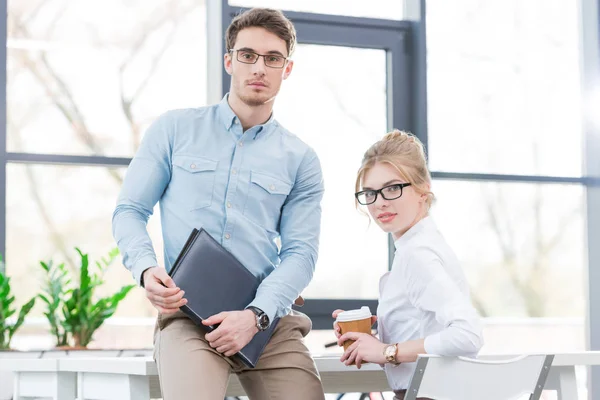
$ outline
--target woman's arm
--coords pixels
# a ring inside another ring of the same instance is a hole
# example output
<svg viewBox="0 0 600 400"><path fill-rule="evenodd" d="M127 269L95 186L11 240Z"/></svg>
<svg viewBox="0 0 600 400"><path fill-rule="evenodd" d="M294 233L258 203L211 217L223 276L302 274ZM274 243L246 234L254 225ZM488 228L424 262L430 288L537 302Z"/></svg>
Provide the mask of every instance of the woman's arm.
<svg viewBox="0 0 600 400"><path fill-rule="evenodd" d="M412 340L400 343L397 344L396 361L397 363L414 362L416 361L419 354L423 354L427 353L424 346L425 339L419 339L417 340Z"/></svg>
<svg viewBox="0 0 600 400"><path fill-rule="evenodd" d="M440 258L429 248L411 250L414 252L409 256L408 268L398 271L397 280L399 285L404 285L411 303L420 310L433 312L438 323L444 326L442 330L426 337L397 344L396 363L415 362L419 354L435 354L445 356L462 356L477 353L483 344L480 321L477 313L470 301L468 294L463 293L446 271ZM363 361L385 364L384 348L390 344L383 343L373 336L363 333L346 333L337 339L340 346L347 340L356 340L339 359L347 365L355 363L359 368Z"/></svg>
<svg viewBox="0 0 600 400"><path fill-rule="evenodd" d="M483 345L482 330L480 319L467 294L460 289L444 267L441 259L432 249L424 247L415 249L409 258L409 264L405 271L405 280L410 301L418 309L434 313L436 321L445 327L439 332L429 335L422 340L408 342L401 344L398 354L399 361L407 359L416 360L416 356L422 349L426 353L447 356L459 356L477 353Z"/></svg>

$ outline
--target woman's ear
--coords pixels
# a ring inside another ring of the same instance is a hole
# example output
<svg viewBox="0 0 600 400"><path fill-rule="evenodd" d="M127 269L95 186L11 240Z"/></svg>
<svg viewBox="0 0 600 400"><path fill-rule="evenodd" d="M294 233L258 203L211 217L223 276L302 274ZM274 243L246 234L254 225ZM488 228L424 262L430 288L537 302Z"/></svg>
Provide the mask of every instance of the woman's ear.
<svg viewBox="0 0 600 400"><path fill-rule="evenodd" d="M426 202L429 196L430 190L430 184L426 184L425 190L427 190L421 194L420 197L420 201L422 202Z"/></svg>

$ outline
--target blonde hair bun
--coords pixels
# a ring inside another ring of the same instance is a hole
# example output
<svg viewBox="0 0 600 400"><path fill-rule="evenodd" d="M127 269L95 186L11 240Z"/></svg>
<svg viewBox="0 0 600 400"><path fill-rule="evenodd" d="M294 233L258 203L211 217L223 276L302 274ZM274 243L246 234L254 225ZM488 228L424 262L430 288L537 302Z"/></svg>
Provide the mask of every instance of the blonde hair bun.
<svg viewBox="0 0 600 400"><path fill-rule="evenodd" d="M430 191L431 181L430 173L427 166L427 162L423 144L418 137L409 132L394 129L373 145L365 152L362 162L361 167L358 172L355 186L356 192L360 191L362 179L365 173L377 163L383 162L388 163L396 168L418 193L423 194L427 194L427 208L430 207L434 199L434 194Z"/></svg>

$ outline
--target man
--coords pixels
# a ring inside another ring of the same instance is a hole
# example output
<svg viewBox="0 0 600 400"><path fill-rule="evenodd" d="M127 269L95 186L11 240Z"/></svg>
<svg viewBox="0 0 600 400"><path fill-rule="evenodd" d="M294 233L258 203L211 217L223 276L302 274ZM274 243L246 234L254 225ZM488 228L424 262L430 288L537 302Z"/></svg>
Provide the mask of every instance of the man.
<svg viewBox="0 0 600 400"><path fill-rule="evenodd" d="M293 301L311 281L317 257L323 187L321 167L315 152L273 119L272 108L281 84L292 72L293 62L289 59L297 42L293 24L279 11L268 9L252 9L236 17L227 29L224 67L231 76L230 91L219 104L202 108L171 111L158 118L148 130L140 147L129 167L113 218L113 234L124 256L124 263L146 292L147 297L159 312L154 343L164 400L208 399L223 400L230 372L236 373L251 399L324 399L322 386L314 363L302 339L311 329L311 321L301 313L290 312ZM167 274L193 228L204 228L261 280L255 299L245 310L220 313L205 320L206 325L220 324L216 330L206 335L178 309L186 303L185 296ZM231 356L245 346L260 329L264 329L276 317L282 317L254 370L247 368ZM156 202L160 202L166 269L159 267L145 226Z"/></svg>

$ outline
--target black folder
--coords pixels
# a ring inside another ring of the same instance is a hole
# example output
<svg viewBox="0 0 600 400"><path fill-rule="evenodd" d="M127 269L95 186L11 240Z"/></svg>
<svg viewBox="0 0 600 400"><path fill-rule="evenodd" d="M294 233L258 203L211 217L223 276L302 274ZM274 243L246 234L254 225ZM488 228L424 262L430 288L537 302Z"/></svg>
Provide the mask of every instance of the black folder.
<svg viewBox="0 0 600 400"><path fill-rule="evenodd" d="M184 297L188 300L187 304L180 308L188 317L207 332L215 330L218 325L206 326L202 324L202 320L224 311L232 311L243 310L254 300L260 281L228 251L223 247L203 229L194 229L190 235L169 273L177 286L186 292ZM248 344L234 356L239 358L247 367L254 368L267 343L270 339L279 320L277 317L271 324L267 330L258 332Z"/></svg>

